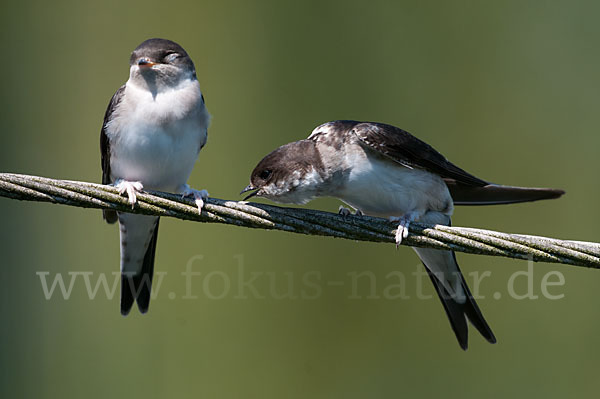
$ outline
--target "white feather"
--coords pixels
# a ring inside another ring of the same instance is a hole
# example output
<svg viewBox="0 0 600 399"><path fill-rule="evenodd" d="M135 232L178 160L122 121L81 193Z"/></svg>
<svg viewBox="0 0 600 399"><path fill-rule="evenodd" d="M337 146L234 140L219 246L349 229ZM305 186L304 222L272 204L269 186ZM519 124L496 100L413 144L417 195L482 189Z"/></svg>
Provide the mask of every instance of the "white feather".
<svg viewBox="0 0 600 399"><path fill-rule="evenodd" d="M111 173L113 180L119 178L130 181L141 181L145 189L174 191L187 182L201 147L206 141L209 116L201 99L201 92L197 80L187 79L173 89L161 91L155 94L128 81L126 85L123 99L108 125L106 131L111 144Z"/></svg>
<svg viewBox="0 0 600 399"><path fill-rule="evenodd" d="M385 217L394 216L401 216L411 212L421 215L430 210L442 211L446 214L451 215L453 209L450 194L443 180L438 176L423 170L407 168L388 160L367 155L357 146L358 151L347 152L344 163L352 166L349 170L349 175L343 187L334 195L353 207L373 216Z"/></svg>

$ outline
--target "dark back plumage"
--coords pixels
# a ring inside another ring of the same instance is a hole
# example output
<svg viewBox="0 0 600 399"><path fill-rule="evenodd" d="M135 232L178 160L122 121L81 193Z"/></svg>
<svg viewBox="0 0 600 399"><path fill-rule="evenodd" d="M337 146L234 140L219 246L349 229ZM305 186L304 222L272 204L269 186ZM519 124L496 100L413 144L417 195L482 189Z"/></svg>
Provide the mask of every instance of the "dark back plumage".
<svg viewBox="0 0 600 399"><path fill-rule="evenodd" d="M363 122L347 120L341 120L324 124L330 129L348 130L355 135L363 146L407 167L424 169L445 178L453 179L460 183L475 186L486 186L487 182L465 171L452 163L432 147L406 131L388 124L372 122Z"/></svg>
<svg viewBox="0 0 600 399"><path fill-rule="evenodd" d="M364 147L407 167L427 170L442 177L447 184L455 205L484 205L507 204L558 198L564 194L563 190L547 188L535 188L506 186L490 183L469 173L450 162L441 154L432 147L404 130L388 124L347 120L341 120L326 123L317 128L309 138L313 140L332 145L342 145L338 134L328 134L332 132L346 132L350 135L354 135Z"/></svg>

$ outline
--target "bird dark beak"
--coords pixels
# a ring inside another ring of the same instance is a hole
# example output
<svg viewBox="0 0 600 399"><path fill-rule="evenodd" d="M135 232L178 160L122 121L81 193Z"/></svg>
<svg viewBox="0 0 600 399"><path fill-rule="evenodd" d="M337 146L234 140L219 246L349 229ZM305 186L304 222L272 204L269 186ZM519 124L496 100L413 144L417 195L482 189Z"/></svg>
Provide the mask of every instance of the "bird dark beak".
<svg viewBox="0 0 600 399"><path fill-rule="evenodd" d="M143 57L138 60L138 63L137 63L140 68L150 68L158 63L152 62L149 58L145 57Z"/></svg>
<svg viewBox="0 0 600 399"><path fill-rule="evenodd" d="M244 198L243 200L245 201L254 196L258 194L258 189L257 188L252 186L252 184L250 184L244 188L240 193L240 195L249 191L256 190L255 192L251 193Z"/></svg>

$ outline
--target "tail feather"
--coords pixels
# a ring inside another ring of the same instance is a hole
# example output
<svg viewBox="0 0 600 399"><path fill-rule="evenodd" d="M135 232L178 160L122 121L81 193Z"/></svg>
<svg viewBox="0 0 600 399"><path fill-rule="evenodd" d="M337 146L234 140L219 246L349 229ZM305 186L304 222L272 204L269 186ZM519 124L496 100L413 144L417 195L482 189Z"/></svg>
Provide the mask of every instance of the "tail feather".
<svg viewBox="0 0 600 399"><path fill-rule="evenodd" d="M441 283L429 269L424 265L425 267L443 306L446 312L452 328L460 345L463 350L467 350L468 346L468 328L465 317L464 306L451 299L448 293Z"/></svg>
<svg viewBox="0 0 600 399"><path fill-rule="evenodd" d="M480 310L467 285L463 275L461 274L463 288L467 297L467 302L462 305L465 314L467 318L486 340L491 343L496 343L497 341L490 327L487 323ZM454 251L452 253L455 263L456 261L456 257Z"/></svg>
<svg viewBox="0 0 600 399"><path fill-rule="evenodd" d="M147 313L151 296L152 281L153 275L155 254L158 234L159 220L157 217L154 228L143 258L140 269L135 271L128 271L122 270L121 279L121 302L120 306L122 315L128 315L136 300L141 313Z"/></svg>
<svg viewBox="0 0 600 399"><path fill-rule="evenodd" d="M448 316L449 321L461 348L466 351L468 347L468 327L466 322L467 318L489 343L497 343L496 339L470 292L463 277L462 278L462 283L466 293L467 299L465 303L461 304L455 301L445 288L429 269L425 267Z"/></svg>
<svg viewBox="0 0 600 399"><path fill-rule="evenodd" d="M139 274L131 275L128 273L122 273L121 278L121 315L128 315L133 305L133 303L137 301L138 307L141 313L146 313L148 309L149 305L152 281L153 264L150 271L142 270Z"/></svg>
<svg viewBox="0 0 600 399"><path fill-rule="evenodd" d="M122 272L121 277L121 293L120 310L122 315L124 316L128 315L132 307L135 300L134 294L136 285L133 278Z"/></svg>
<svg viewBox="0 0 600 399"><path fill-rule="evenodd" d="M489 205L517 203L559 198L565 193L564 190L547 188L536 188L496 185L497 184L489 184L485 186L473 186L457 183L455 180L445 179L447 185L455 205Z"/></svg>
<svg viewBox="0 0 600 399"><path fill-rule="evenodd" d="M419 256L435 288L439 298L445 310L452 328L462 349L466 350L468 346L468 330L467 319L478 330L485 339L491 343L495 343L496 339L475 301L458 266L454 252L450 251L421 248L413 248ZM459 285L462 289L448 289Z"/></svg>
<svg viewBox="0 0 600 399"><path fill-rule="evenodd" d="M143 284L142 288L139 292L137 299L138 307L141 313L146 313L148 310L151 297L151 289L153 276L155 255L158 233L158 221L157 221L154 233L151 241L144 257L142 272L142 281L139 283ZM143 279L145 275L148 283L144 284Z"/></svg>

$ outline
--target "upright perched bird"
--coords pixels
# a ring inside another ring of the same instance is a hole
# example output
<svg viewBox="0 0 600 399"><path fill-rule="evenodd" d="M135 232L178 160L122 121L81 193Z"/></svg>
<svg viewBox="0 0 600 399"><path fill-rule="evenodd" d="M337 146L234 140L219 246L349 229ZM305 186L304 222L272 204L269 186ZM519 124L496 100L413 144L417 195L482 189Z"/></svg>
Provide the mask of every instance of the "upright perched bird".
<svg viewBox="0 0 600 399"><path fill-rule="evenodd" d="M193 190L186 184L201 149L207 141L207 133L210 117L205 105L193 62L184 49L173 41L155 38L144 41L131 53L129 79L113 96L105 113L100 139L103 184L114 184L122 194L126 193L133 208L136 202L136 193L144 189L172 192L193 196L200 212L208 193L204 190ZM104 209L103 216L108 223L114 223L118 220L120 225L121 313L127 315L136 300L141 313L148 312L159 221L159 217L116 212Z"/></svg>
<svg viewBox="0 0 600 399"><path fill-rule="evenodd" d="M250 183L242 192L254 191L244 199L254 196L264 197L277 202L303 204L314 198L326 196L338 198L361 213L372 216L385 217L397 222L396 243L407 237L409 224L413 221L450 226L454 205L480 205L505 204L557 198L564 194L562 190L503 186L490 183L474 176L454 165L432 147L403 130L387 124L346 120L330 122L317 127L307 139L284 145L269 154L260 161L251 174ZM467 318L489 342L495 343L496 339L473 298L460 271L453 251L414 248L428 273L448 316L451 325L461 347L466 350L468 345Z"/></svg>

